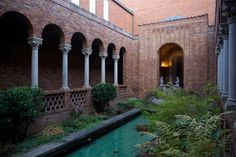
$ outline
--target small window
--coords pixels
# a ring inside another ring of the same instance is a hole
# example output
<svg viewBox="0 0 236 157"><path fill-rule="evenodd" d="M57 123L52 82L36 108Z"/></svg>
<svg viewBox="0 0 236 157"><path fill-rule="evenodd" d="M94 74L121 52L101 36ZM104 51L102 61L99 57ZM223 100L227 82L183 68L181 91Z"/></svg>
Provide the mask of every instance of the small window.
<svg viewBox="0 0 236 157"><path fill-rule="evenodd" d="M109 0L104 0L104 7L103 14L103 18L108 21L109 19Z"/></svg>
<svg viewBox="0 0 236 157"><path fill-rule="evenodd" d="M91 13L96 14L96 0L90 0L89 3L90 1L89 6L89 10Z"/></svg>
<svg viewBox="0 0 236 157"><path fill-rule="evenodd" d="M71 0L71 2L79 6L80 5L80 1L78 0Z"/></svg>

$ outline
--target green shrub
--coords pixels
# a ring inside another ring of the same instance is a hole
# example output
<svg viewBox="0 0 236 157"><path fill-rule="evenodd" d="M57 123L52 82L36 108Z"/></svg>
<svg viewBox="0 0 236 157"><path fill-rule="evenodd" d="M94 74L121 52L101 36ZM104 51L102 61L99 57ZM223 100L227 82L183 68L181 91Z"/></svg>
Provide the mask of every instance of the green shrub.
<svg viewBox="0 0 236 157"><path fill-rule="evenodd" d="M7 143L15 143L20 141L25 137L30 126L33 121L39 114L42 109L43 105L42 106L43 93L41 89L28 87L15 87L17 88L12 88L7 90L3 92L1 92L0 99L0 139L2 144Z"/></svg>
<svg viewBox="0 0 236 157"><path fill-rule="evenodd" d="M93 100L94 100L96 108L95 106L95 109L99 112L104 112L104 109L107 104L108 106L108 102L111 100L114 100L117 95L116 90L116 88L111 84L106 83L103 83L96 85L93 90L92 95Z"/></svg>

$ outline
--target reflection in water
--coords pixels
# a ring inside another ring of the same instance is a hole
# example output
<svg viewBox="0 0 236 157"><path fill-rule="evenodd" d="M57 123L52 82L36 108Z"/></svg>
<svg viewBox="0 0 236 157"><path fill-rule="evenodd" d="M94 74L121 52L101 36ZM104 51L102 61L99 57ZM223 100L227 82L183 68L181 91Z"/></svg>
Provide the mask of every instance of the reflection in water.
<svg viewBox="0 0 236 157"><path fill-rule="evenodd" d="M135 157L137 154L139 150L135 145L144 143L145 142L151 139L152 138L144 134L144 136L139 134L136 130L136 126L140 124L144 124L148 122L141 116L133 120L118 128L102 137L98 139L92 143L67 156L68 157Z"/></svg>

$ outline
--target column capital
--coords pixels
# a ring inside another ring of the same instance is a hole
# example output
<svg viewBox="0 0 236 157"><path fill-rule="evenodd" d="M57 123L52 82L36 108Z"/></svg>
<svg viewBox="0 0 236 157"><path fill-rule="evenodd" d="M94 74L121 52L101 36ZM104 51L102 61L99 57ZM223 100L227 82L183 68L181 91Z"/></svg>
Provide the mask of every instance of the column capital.
<svg viewBox="0 0 236 157"><path fill-rule="evenodd" d="M121 57L118 55L112 55L112 58L115 60L117 60Z"/></svg>
<svg viewBox="0 0 236 157"><path fill-rule="evenodd" d="M59 45L60 50L64 53L62 54L68 54L68 53L71 49L72 46L69 44L63 44Z"/></svg>
<svg viewBox="0 0 236 157"><path fill-rule="evenodd" d="M37 50L42 43L43 39L36 37L31 37L29 38L28 39L28 43L32 48L33 50Z"/></svg>
<svg viewBox="0 0 236 157"><path fill-rule="evenodd" d="M229 18L234 17L236 17L236 2L233 0L223 0L222 11L223 16L225 16Z"/></svg>
<svg viewBox="0 0 236 157"><path fill-rule="evenodd" d="M82 53L86 56L88 56L92 54L92 49L90 48L84 48L83 50L82 48Z"/></svg>
<svg viewBox="0 0 236 157"><path fill-rule="evenodd" d="M100 52L99 55L101 58L106 58L108 55L108 53L106 52Z"/></svg>
<svg viewBox="0 0 236 157"><path fill-rule="evenodd" d="M229 29L229 24L227 23L222 23L221 25L220 23L220 28L222 39L224 40L228 39Z"/></svg>

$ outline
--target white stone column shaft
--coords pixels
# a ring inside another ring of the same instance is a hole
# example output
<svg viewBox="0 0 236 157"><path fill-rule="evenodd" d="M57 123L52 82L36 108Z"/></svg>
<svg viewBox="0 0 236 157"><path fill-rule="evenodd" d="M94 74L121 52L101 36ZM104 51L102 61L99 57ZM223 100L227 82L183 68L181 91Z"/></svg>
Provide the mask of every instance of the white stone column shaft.
<svg viewBox="0 0 236 157"><path fill-rule="evenodd" d="M220 90L220 52L218 52L217 59L217 82L218 90Z"/></svg>
<svg viewBox="0 0 236 157"><path fill-rule="evenodd" d="M92 49L90 48L84 48L86 49L82 49L82 53L85 55L84 66L84 87L86 88L90 88L89 79L89 57L92 53Z"/></svg>
<svg viewBox="0 0 236 157"><path fill-rule="evenodd" d="M114 85L117 86L118 86L118 65L119 55L113 55L114 63Z"/></svg>
<svg viewBox="0 0 236 157"><path fill-rule="evenodd" d="M106 72L105 63L106 57L109 55L105 52L100 52L99 55L101 58L101 83L105 83L106 81Z"/></svg>
<svg viewBox="0 0 236 157"><path fill-rule="evenodd" d="M223 89L223 48L221 48L220 59L220 66L219 64L220 68L220 77L219 75L220 79L220 90L219 90L222 95Z"/></svg>
<svg viewBox="0 0 236 157"><path fill-rule="evenodd" d="M226 105L226 110L236 110L236 52L236 43L235 45L236 37L236 16L232 17L231 16L228 20L229 24L229 82L228 99Z"/></svg>
<svg viewBox="0 0 236 157"><path fill-rule="evenodd" d="M63 54L62 69L62 85L61 89L65 90L69 90L68 81L68 54L71 49L71 45L69 44L61 44L60 46L60 50L61 50Z"/></svg>
<svg viewBox="0 0 236 157"><path fill-rule="evenodd" d="M30 37L32 38L28 38L28 44L31 46L32 50L31 66L31 83L32 87L38 87L38 51L39 47L42 43L43 39L35 37Z"/></svg>
<svg viewBox="0 0 236 157"><path fill-rule="evenodd" d="M228 94L228 81L229 79L228 74L229 68L228 70L229 66L228 67L229 63L229 60L228 62L229 58L228 51L229 44L228 39L228 35L224 35L223 37L224 41L222 42L224 42L223 47L223 66L222 64L223 68L223 83L222 94L222 98L223 100L227 100Z"/></svg>

